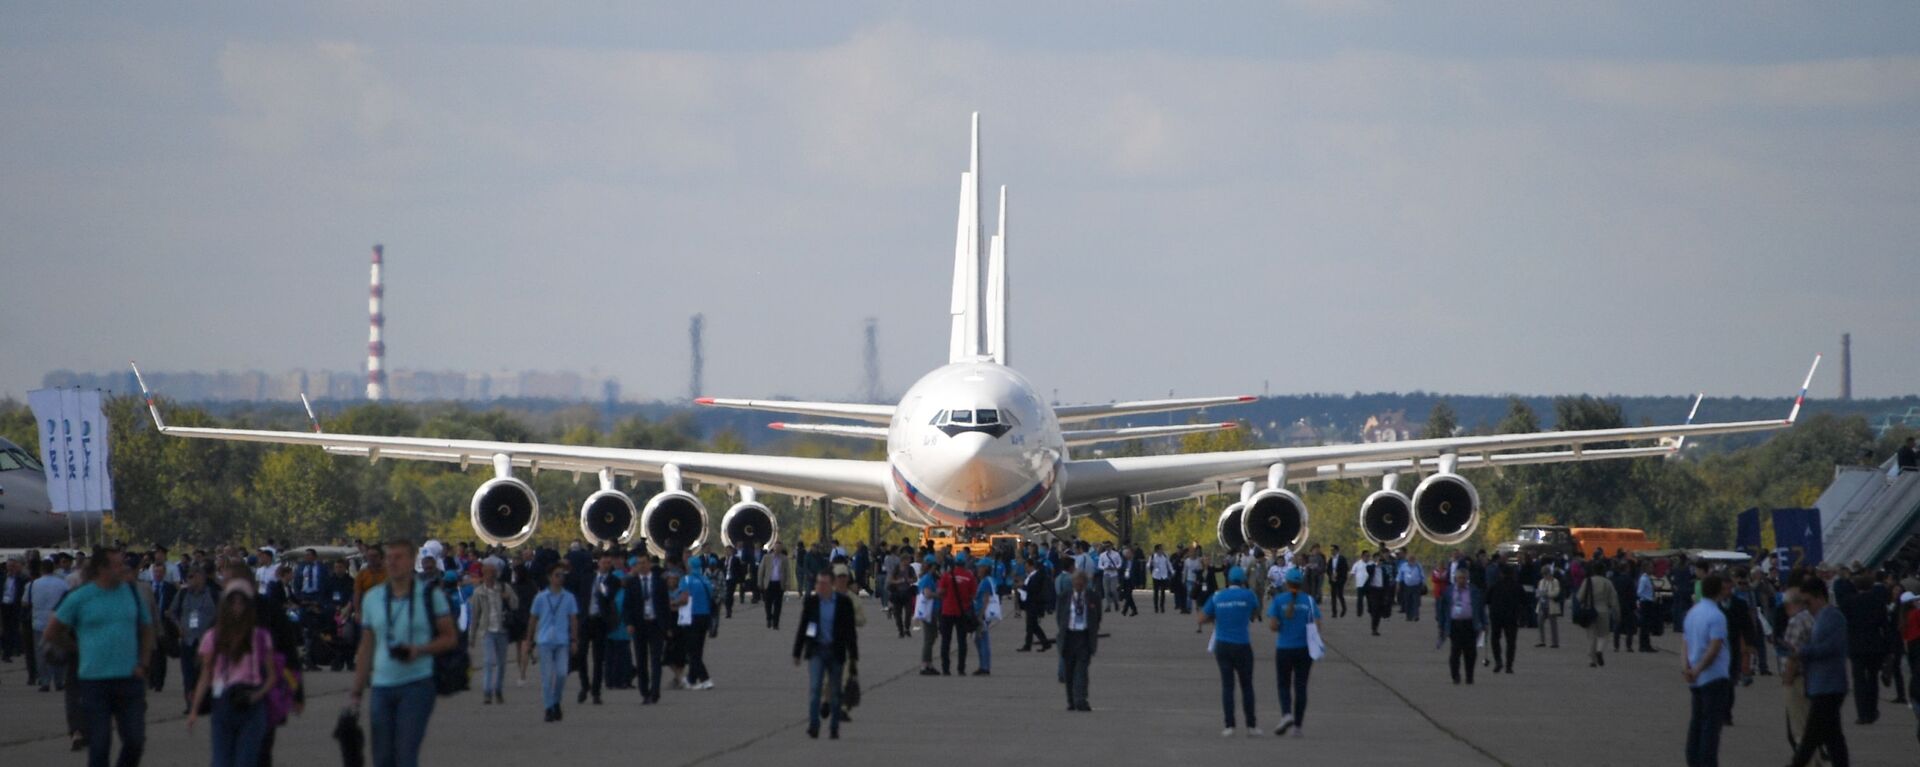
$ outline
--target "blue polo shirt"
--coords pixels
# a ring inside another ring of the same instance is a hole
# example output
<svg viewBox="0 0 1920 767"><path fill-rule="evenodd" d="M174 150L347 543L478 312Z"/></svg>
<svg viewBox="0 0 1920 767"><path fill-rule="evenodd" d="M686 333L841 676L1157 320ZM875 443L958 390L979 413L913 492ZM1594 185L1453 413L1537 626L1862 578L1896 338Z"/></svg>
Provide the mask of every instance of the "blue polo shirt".
<svg viewBox="0 0 1920 767"><path fill-rule="evenodd" d="M1251 590L1239 586L1234 586L1215 593L1203 607L1203 612L1215 621L1214 643L1246 645L1250 644L1249 628L1255 608L1256 598Z"/></svg>
<svg viewBox="0 0 1920 767"><path fill-rule="evenodd" d="M536 645L569 645L571 641L571 618L579 613L577 600L564 590L557 592L550 590L542 590L532 601L530 614L539 620L535 639Z"/></svg>
<svg viewBox="0 0 1920 767"><path fill-rule="evenodd" d="M1714 681L1729 679L1729 665L1731 649L1726 643L1728 638L1728 626L1724 612L1712 601L1702 600L1689 610L1684 621L1684 634L1689 665L1697 667L1706 654L1710 641L1716 639L1722 642L1721 650L1710 665L1700 670L1692 686L1699 687Z"/></svg>

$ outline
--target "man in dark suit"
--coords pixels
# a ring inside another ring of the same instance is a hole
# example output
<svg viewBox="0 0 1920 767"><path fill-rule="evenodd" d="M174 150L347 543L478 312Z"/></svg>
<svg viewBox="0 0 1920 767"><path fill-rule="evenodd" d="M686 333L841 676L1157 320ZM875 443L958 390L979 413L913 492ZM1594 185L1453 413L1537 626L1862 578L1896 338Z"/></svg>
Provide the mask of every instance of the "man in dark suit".
<svg viewBox="0 0 1920 767"><path fill-rule="evenodd" d="M1051 600L1047 599L1050 577L1038 557L1029 558L1027 575L1022 587L1023 593L1021 608L1025 614L1025 632L1023 644L1017 652L1029 652L1037 638L1042 653L1048 651L1054 643L1041 628L1040 619L1051 607Z"/></svg>
<svg viewBox="0 0 1920 767"><path fill-rule="evenodd" d="M24 566L19 559L10 559L5 562L4 575L0 575L0 659L10 663L15 655L30 654L30 643L22 641L27 638L26 604L29 581L25 574Z"/></svg>
<svg viewBox="0 0 1920 767"><path fill-rule="evenodd" d="M641 552L626 586L625 614L623 618L633 642L634 664L638 674L638 688L643 698L643 705L656 704L659 700L665 637L671 621L675 620L677 613L670 606L670 595L662 571L656 569L651 554Z"/></svg>
<svg viewBox="0 0 1920 767"><path fill-rule="evenodd" d="M1345 595L1345 587L1352 564L1341 551L1338 545L1331 546L1331 556L1328 562L1327 576L1330 587L1331 616L1340 617L1346 614L1347 610Z"/></svg>
<svg viewBox="0 0 1920 767"><path fill-rule="evenodd" d="M799 666L803 660L809 663L809 737L817 738L819 733L823 683L831 685L828 689L831 715L829 739L837 739L843 717L841 698L843 672L848 662L857 662L859 656L854 606L851 597L835 590L833 575L824 571L816 576L814 589L804 600L793 648L794 665Z"/></svg>
<svg viewBox="0 0 1920 767"><path fill-rule="evenodd" d="M600 555L596 569L580 580L582 588L576 595L583 620L578 654L582 687L576 702L584 703L590 694L596 706L601 704L601 692L606 663L607 637L617 616L614 615L614 595L620 587L619 575L614 570L617 556L608 550Z"/></svg>
<svg viewBox="0 0 1920 767"><path fill-rule="evenodd" d="M1089 580L1088 573L1082 571L1072 574L1071 590L1060 595L1056 606L1060 649L1060 678L1066 688L1069 711L1092 712L1088 699L1090 662L1096 652L1101 620L1101 598L1088 589Z"/></svg>

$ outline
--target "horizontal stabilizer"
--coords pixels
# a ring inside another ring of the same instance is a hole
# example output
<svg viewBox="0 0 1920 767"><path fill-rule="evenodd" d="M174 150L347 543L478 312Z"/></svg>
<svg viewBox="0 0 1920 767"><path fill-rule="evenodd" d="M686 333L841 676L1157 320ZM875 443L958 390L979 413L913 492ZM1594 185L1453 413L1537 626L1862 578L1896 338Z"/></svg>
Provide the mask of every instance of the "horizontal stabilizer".
<svg viewBox="0 0 1920 767"><path fill-rule="evenodd" d="M1202 408L1211 406L1241 404L1256 401L1257 397L1247 396L1216 397L1152 400L1083 405L1055 406L1054 412L1061 423L1074 423L1115 416Z"/></svg>
<svg viewBox="0 0 1920 767"><path fill-rule="evenodd" d="M709 406L849 419L885 424L891 420L895 407L890 405L772 400L737 399L701 397L695 400L696 404Z"/></svg>
<svg viewBox="0 0 1920 767"><path fill-rule="evenodd" d="M860 438L878 440L885 440L887 436L887 429L879 426L863 426L832 424L795 424L777 422L769 424L771 429L797 433Z"/></svg>
<svg viewBox="0 0 1920 767"><path fill-rule="evenodd" d="M1118 441L1180 435L1200 432L1236 429L1238 424L1231 422L1217 423L1189 424L1165 426L1132 427L1105 429L1073 430L1064 431L1062 435L1067 445L1072 446Z"/></svg>

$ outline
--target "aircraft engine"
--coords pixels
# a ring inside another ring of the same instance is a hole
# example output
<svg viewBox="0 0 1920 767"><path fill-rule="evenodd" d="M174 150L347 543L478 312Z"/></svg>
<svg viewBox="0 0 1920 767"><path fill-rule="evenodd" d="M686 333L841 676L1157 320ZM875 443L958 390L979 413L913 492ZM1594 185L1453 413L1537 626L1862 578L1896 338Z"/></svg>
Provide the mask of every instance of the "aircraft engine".
<svg viewBox="0 0 1920 767"><path fill-rule="evenodd" d="M1414 529L1411 498L1396 490L1384 489L1370 494L1359 507L1359 526L1367 540L1375 546L1398 550L1406 545L1413 539Z"/></svg>
<svg viewBox="0 0 1920 767"><path fill-rule="evenodd" d="M580 527L586 540L598 547L623 546L630 542L637 529L638 514L634 502L624 493L617 490L607 489L593 493L584 501L580 514Z"/></svg>
<svg viewBox="0 0 1920 767"><path fill-rule="evenodd" d="M1230 551L1243 550L1246 546L1246 540L1241 521L1245 503L1235 503L1223 510L1216 524L1216 532L1218 541L1221 546Z"/></svg>
<svg viewBox="0 0 1920 767"><path fill-rule="evenodd" d="M1476 530L1479 523L1479 500L1476 488L1463 477L1457 474L1444 472L1430 476L1418 485L1412 497L1413 523L1419 534L1440 545L1457 545L1469 539Z"/></svg>
<svg viewBox="0 0 1920 767"><path fill-rule="evenodd" d="M495 477L481 485L474 494L470 507L470 521L477 536L488 544L516 547L530 539L538 524L539 504L536 495L528 484L512 477Z"/></svg>
<svg viewBox="0 0 1920 767"><path fill-rule="evenodd" d="M671 490L652 496L640 513L640 530L650 551L657 556L671 558L703 545L709 533L707 511L696 496L683 490Z"/></svg>
<svg viewBox="0 0 1920 767"><path fill-rule="evenodd" d="M1282 549L1297 549L1305 543L1308 533L1308 511L1303 501L1294 493L1286 489L1270 488L1256 493L1246 502L1241 521L1245 542L1270 551L1278 551Z"/></svg>
<svg viewBox="0 0 1920 767"><path fill-rule="evenodd" d="M752 500L744 500L725 511L721 523L721 539L724 544L739 549L762 549L772 546L778 539L777 526L772 513L765 505Z"/></svg>

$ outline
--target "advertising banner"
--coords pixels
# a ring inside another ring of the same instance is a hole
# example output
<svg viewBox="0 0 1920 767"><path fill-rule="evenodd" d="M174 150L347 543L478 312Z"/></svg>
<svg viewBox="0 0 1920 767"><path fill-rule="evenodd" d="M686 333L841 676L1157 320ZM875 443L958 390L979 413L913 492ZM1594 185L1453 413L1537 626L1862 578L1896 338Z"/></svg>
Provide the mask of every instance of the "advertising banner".
<svg viewBox="0 0 1920 767"><path fill-rule="evenodd" d="M113 507L112 485L108 470L107 422L103 412L101 392L76 389L42 389L28 392L28 403L38 424L40 454L46 469L47 488L52 512L57 513L108 511Z"/></svg>

